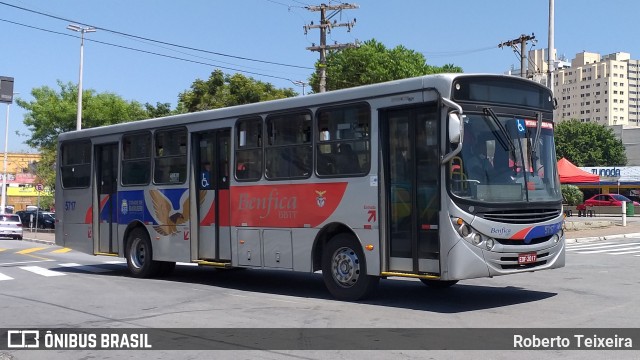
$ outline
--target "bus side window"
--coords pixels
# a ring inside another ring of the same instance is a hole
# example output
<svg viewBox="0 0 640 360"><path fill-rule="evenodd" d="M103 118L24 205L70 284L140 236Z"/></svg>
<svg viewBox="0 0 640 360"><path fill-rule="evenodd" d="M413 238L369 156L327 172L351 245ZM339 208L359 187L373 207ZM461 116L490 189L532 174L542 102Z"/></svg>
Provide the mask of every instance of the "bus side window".
<svg viewBox="0 0 640 360"><path fill-rule="evenodd" d="M259 116L247 119L241 119L237 121L235 140L236 145L235 160L235 176L237 180L244 181L255 181L260 179L262 175L263 156L262 141L262 120Z"/></svg>

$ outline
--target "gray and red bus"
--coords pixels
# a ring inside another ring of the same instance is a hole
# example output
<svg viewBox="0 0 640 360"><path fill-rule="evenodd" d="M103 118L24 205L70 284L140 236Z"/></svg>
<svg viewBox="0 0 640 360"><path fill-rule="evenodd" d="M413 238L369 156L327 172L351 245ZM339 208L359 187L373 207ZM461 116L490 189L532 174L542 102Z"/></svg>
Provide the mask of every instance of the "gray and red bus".
<svg viewBox="0 0 640 360"><path fill-rule="evenodd" d="M381 277L412 277L432 287L448 287L460 280L564 267L565 255L561 195L554 144L553 99L550 90L529 80L500 75L438 74L318 94L73 131L59 135L56 192L57 217L56 244L91 254L125 257L130 271L135 278L168 275L179 261L223 268L277 269L312 273L321 270L326 286L334 297L344 300L358 300L372 293Z"/></svg>

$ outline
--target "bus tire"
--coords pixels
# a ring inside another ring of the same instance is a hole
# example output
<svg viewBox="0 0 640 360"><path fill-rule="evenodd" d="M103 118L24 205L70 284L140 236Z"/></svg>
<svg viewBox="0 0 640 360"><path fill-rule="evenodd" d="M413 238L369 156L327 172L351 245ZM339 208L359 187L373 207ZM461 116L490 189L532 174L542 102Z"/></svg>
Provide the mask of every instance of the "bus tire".
<svg viewBox="0 0 640 360"><path fill-rule="evenodd" d="M421 278L420 281L424 284L430 287L439 289L448 288L454 285L459 281L457 280L441 280L425 279Z"/></svg>
<svg viewBox="0 0 640 360"><path fill-rule="evenodd" d="M149 278L157 275L161 267L161 263L153 260L153 252L151 242L147 232L141 228L136 228L130 232L127 244L128 244L126 256L128 268L132 276L139 278Z"/></svg>
<svg viewBox="0 0 640 360"><path fill-rule="evenodd" d="M336 299L346 301L354 301L366 298L371 295L376 288L379 282L379 277L367 275L366 260L362 249L358 241L351 234L338 234L325 245L322 256L322 272L325 285L329 291Z"/></svg>

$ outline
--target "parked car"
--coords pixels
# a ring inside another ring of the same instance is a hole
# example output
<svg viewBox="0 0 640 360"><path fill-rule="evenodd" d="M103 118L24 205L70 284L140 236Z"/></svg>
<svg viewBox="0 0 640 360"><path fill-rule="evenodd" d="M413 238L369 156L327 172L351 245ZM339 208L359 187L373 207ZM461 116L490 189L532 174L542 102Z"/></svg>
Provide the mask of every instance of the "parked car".
<svg viewBox="0 0 640 360"><path fill-rule="evenodd" d="M584 201L585 206L622 206L622 201L626 201L627 203L632 202L630 199L622 195L616 194L598 194ZM634 201L633 202L634 206L640 206L640 203Z"/></svg>
<svg viewBox="0 0 640 360"><path fill-rule="evenodd" d="M40 212L32 211L27 211L23 210L16 213L20 216L23 226L28 228L33 227L37 227L41 229L55 229L55 213L51 212L39 211ZM36 222L36 213L37 215L37 225Z"/></svg>
<svg viewBox="0 0 640 360"><path fill-rule="evenodd" d="M20 216L16 214L0 214L0 237L8 237L20 240L23 238L23 227Z"/></svg>

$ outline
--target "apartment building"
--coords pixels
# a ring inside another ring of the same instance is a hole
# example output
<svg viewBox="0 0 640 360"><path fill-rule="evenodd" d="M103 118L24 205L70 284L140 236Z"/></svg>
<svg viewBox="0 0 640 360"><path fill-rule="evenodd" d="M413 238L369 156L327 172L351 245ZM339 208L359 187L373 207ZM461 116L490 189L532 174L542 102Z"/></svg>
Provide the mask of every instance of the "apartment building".
<svg viewBox="0 0 640 360"><path fill-rule="evenodd" d="M622 52L602 56L597 53L581 52L573 59L570 67L555 71L554 78L554 88L558 106L554 113L554 117L560 121L572 119L576 119L582 122L594 122L609 126L618 125L638 125L638 76L638 61L630 60L630 54ZM634 96L631 102L630 94ZM628 78L633 74L632 79Z"/></svg>

